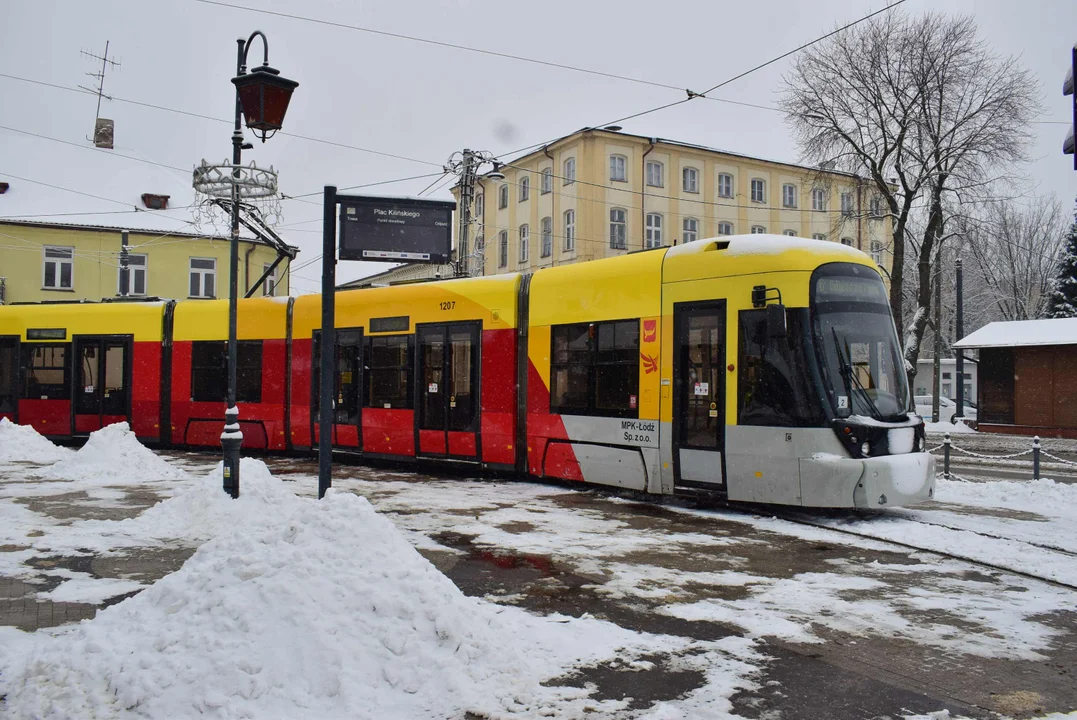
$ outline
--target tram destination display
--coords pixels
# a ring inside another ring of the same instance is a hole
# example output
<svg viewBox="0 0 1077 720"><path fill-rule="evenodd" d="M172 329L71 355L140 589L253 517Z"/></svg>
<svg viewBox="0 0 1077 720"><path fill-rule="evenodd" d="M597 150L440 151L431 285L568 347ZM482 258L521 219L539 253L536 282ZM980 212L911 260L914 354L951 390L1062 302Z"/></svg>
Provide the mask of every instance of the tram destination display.
<svg viewBox="0 0 1077 720"><path fill-rule="evenodd" d="M451 231L455 202L404 198L348 196L338 196L340 207L340 225L339 258L343 260L426 263L448 263L451 259Z"/></svg>

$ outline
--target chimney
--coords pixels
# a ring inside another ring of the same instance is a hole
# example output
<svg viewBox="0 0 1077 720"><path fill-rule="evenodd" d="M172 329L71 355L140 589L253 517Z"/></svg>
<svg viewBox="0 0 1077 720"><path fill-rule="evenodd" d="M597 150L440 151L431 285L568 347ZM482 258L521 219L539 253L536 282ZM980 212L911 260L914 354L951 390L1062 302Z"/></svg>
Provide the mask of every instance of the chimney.
<svg viewBox="0 0 1077 720"><path fill-rule="evenodd" d="M9 183L5 182L0 182L0 194L4 194L8 189L9 187Z"/></svg>
<svg viewBox="0 0 1077 720"><path fill-rule="evenodd" d="M161 195L149 193L143 193L141 198L146 208L153 210L162 210L167 208L168 201L170 197L169 195Z"/></svg>

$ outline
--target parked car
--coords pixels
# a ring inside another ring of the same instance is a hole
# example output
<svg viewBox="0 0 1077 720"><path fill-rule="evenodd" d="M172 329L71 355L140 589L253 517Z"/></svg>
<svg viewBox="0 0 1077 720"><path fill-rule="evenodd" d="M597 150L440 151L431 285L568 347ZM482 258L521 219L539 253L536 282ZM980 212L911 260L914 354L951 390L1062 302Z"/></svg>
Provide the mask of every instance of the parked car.
<svg viewBox="0 0 1077 720"><path fill-rule="evenodd" d="M939 397L939 422L953 422L957 409L956 402L946 397ZM915 399L915 412L930 422L932 415L933 398L929 395L917 395ZM963 418L974 423L977 419L977 411L975 405L966 401L964 405Z"/></svg>

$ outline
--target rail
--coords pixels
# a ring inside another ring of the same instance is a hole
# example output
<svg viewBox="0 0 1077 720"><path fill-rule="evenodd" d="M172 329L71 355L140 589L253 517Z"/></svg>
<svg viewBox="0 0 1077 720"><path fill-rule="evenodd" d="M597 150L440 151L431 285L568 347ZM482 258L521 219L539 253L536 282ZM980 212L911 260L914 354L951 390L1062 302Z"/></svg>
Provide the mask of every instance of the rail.
<svg viewBox="0 0 1077 720"><path fill-rule="evenodd" d="M1039 480L1041 476L1041 456L1063 464L1077 467L1077 462L1062 458L1048 452L1042 448L1039 436L1033 436L1031 449L1019 452L999 455L979 453L960 447L953 443L950 433L945 433L943 443L926 451L933 453L941 449L943 450L944 464L943 477L947 479L962 479L950 472L950 463L952 451L956 451L964 455L978 459L997 460L1010 460L1032 454L1032 474L1034 480Z"/></svg>

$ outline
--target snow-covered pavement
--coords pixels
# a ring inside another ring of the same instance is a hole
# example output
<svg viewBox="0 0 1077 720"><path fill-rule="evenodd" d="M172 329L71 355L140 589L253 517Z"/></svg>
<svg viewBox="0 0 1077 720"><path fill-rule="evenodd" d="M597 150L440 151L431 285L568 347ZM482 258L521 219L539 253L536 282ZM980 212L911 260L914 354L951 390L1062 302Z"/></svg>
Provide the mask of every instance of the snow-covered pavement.
<svg viewBox="0 0 1077 720"><path fill-rule="evenodd" d="M939 505L899 510L871 518L825 517L823 521L877 540L734 510L668 506L541 483L451 479L366 468L339 467L332 494L317 502L312 462L245 460L241 498L226 498L210 457L153 455L114 425L77 452L56 448L28 430L0 422L0 575L31 590L19 603L97 603L142 589L88 621L28 632L0 626L0 713L18 717L362 717L399 718L530 717L718 718L731 717L982 717L989 709L1021 718L1076 709L1077 591L953 559L896 548L887 539L1015 563L1015 569L1077 584L1077 487L1050 483L939 483ZM101 571L71 559L117 564L140 554L179 554L159 575Z"/></svg>

